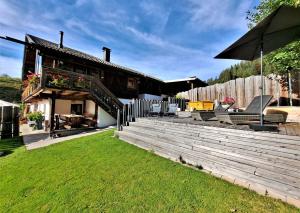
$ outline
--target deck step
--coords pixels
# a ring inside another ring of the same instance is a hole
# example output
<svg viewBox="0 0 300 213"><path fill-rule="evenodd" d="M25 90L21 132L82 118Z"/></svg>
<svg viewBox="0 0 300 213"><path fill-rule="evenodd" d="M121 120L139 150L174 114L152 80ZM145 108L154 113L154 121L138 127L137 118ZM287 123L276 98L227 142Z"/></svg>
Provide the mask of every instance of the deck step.
<svg viewBox="0 0 300 213"><path fill-rule="evenodd" d="M210 172L214 175L254 190L262 194L267 191L269 195L283 200L300 207L300 137L280 135L271 133L240 130L222 128L157 120L153 119L140 118L135 122L130 123L130 126L125 126L122 131L116 133L121 139L146 150L150 150L159 155L172 160L177 161L181 160Z"/></svg>

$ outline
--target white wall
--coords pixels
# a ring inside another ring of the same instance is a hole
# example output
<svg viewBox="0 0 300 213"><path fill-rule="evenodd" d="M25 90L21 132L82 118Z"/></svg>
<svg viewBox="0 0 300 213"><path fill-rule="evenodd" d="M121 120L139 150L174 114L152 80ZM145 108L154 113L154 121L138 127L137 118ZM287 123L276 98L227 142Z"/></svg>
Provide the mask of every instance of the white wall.
<svg viewBox="0 0 300 213"><path fill-rule="evenodd" d="M94 102L90 100L86 100L86 113L93 115L95 114L95 103Z"/></svg>
<svg viewBox="0 0 300 213"><path fill-rule="evenodd" d="M29 107L30 111L29 109L30 112L39 111L43 113L45 117L45 120L49 120L50 116L50 103L48 99L45 99L38 101L30 104L30 109Z"/></svg>
<svg viewBox="0 0 300 213"><path fill-rule="evenodd" d="M83 101L69 100L56 99L55 106L55 113L60 114L71 114L71 104L83 104Z"/></svg>
<svg viewBox="0 0 300 213"><path fill-rule="evenodd" d="M79 101L67 100L58 99L56 100L55 109L55 113L58 114L70 114L71 112L71 104L83 104L83 101ZM116 125L117 122L115 118L114 118L100 107L98 107L98 111L97 126L101 128L113 125ZM51 108L50 103L51 103L50 99L43 99L43 100L33 103L30 104L30 112L34 111L34 105L37 104L37 111L41 111L45 115L45 119L48 120L50 119ZM95 104L92 100L87 100L86 103L86 112L90 114L94 114L95 112Z"/></svg>
<svg viewBox="0 0 300 213"><path fill-rule="evenodd" d="M100 127L105 127L113 125L116 125L117 122L115 118L114 118L100 107L98 107L98 111L97 126Z"/></svg>

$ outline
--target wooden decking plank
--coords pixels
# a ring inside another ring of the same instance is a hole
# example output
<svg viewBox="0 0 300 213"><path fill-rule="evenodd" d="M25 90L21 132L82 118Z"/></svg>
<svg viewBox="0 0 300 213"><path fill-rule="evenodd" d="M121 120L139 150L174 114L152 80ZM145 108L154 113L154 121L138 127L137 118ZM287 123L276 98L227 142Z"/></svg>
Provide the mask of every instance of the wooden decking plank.
<svg viewBox="0 0 300 213"><path fill-rule="evenodd" d="M250 141L254 141L259 145L269 145L275 147L275 148L279 146L280 147L284 150L288 150L286 151L288 152L290 148L290 150L296 150L294 149L300 150L300 140L298 144L294 144L292 145L284 143L272 141L258 140L254 138L241 138L239 134L233 134L227 135L229 134L223 134L219 132L210 132L205 130L201 128L199 128L196 130L188 128L185 128L184 126L179 128L185 131L182 131L183 134L189 132L196 135L198 134L209 135L213 135L217 134L220 138L229 139L240 139L238 140L247 142ZM172 126L174 125L170 125L169 124L168 129L175 129L176 127ZM134 126L137 125L139 126L140 125L139 122L131 124ZM147 126L151 127L151 126L151 124L147 124ZM156 127L154 126L152 126L152 127Z"/></svg>
<svg viewBox="0 0 300 213"><path fill-rule="evenodd" d="M264 184L268 187L270 187L278 190L280 189L284 191L284 192L288 192L295 197L298 197L299 199L300 192L299 194L299 190L295 189L295 187L289 186L276 181L266 179L262 177L256 176L254 174L248 173L245 171L239 170L235 168L232 168L231 165L225 164L221 164L223 163L213 161L213 163L219 164L224 166L224 168L220 171L224 173L228 173L230 171L235 175L233 176L247 178L251 180L251 179L255 178L256 182L261 183L259 184ZM132 134L132 137L134 137L140 140L145 140L150 143L149 139L144 137L145 136L140 136L136 137L136 135ZM207 161L210 159L204 158L203 159L203 160ZM167 149L168 149L168 147L160 146L163 147ZM158 146L156 145L158 144L154 144L154 147ZM199 157L197 156L198 161L199 161ZM221 167L219 166L219 168L223 168Z"/></svg>
<svg viewBox="0 0 300 213"><path fill-rule="evenodd" d="M245 145L248 147L254 147L255 149L266 150L266 152L272 153L275 155L292 159L296 159L299 160L300 158L300 149L288 149L280 148L280 151L277 150L278 148L275 147L262 145L255 142L256 141L251 142L247 142L239 140L236 138L235 140L231 139L231 140L221 137L218 136L220 135L207 135L207 138L209 138L213 140L217 140L223 142L228 141L226 142L232 143L233 147L235 143L236 144L240 144ZM204 135L199 135L195 134L194 136L188 134L188 130L186 130L181 133L181 134L186 136L184 137L190 137L190 136L194 137L195 140L199 140L204 138ZM168 131L170 131L173 129L171 128L164 128L163 130ZM162 128L158 128L157 131L159 131L163 129ZM178 130L176 130L172 133L174 133ZM285 151L286 152L282 152L281 150ZM147 127L150 128L152 127Z"/></svg>
<svg viewBox="0 0 300 213"><path fill-rule="evenodd" d="M283 162L285 164L290 164L296 167L299 167L299 162L296 160L289 159L285 158L280 158L280 157L260 152L257 152L256 149L252 150L250 149L252 148L243 147L241 146L236 148L240 148L240 150L234 148L231 143L222 144L225 145L229 145L230 149L232 147L233 150L242 151L244 151L243 148L248 152L251 154L256 153L255 155L259 157L260 159L262 156L262 154L273 163ZM203 138L200 140L201 139L196 139L192 137L187 137L186 135L182 135L178 133L173 131L173 132L168 129L154 129L154 131L162 133L166 133L170 135L170 138L172 135L176 135L178 137L184 136L185 137L181 140L184 141L186 141L185 138L190 139L184 143L188 143L190 145L194 145L194 143L198 143L202 141L209 143L219 144L219 141L214 141L214 139L209 139ZM145 127L147 131L151 129L151 127ZM139 127L142 128L144 127Z"/></svg>
<svg viewBox="0 0 300 213"><path fill-rule="evenodd" d="M210 158L212 157L210 156L215 156L220 157L222 161L226 161L228 164L227 160L231 161L235 163L239 163L245 165L254 166L253 174L259 166L265 169L269 169L276 176L278 172L280 172L285 175L288 176L290 175L292 180L294 181L294 177L299 178L300 178L300 174L298 173L297 172L298 170L295 172L286 170L286 169L279 168L275 166L266 165L265 166L264 161L257 161L256 159L247 157L243 155L236 155L238 154L233 155L232 153L223 151L219 151L218 149L210 149L202 146L199 148L197 147L192 150L190 149L188 150L193 151L201 151L201 154L211 154L205 157ZM179 143L171 143L174 142L174 138L167 137L169 138L158 137L152 134L151 134L143 132L141 134L150 138L156 138L157 143L162 142L162 140L167 143L169 143L175 146L181 147ZM128 131L134 134L139 134L139 132L130 130ZM181 137L179 140L182 141ZM213 160L217 160L219 159L215 159ZM169 141L167 140L170 139ZM185 148L187 147L182 147Z"/></svg>
<svg viewBox="0 0 300 213"><path fill-rule="evenodd" d="M142 123L149 122L147 123L158 124L165 124L170 125L171 122L173 127L174 126L186 126L190 128L196 128L196 129L200 127L209 130L216 130L219 132L224 132L224 134L228 133L232 133L242 135L254 137L254 138L263 140L264 138L269 140L276 141L280 142L281 141L276 139L283 139L287 140L292 143L299 144L300 138L299 136L295 136L283 135L274 133L262 132L249 131L245 130L227 128L217 127L207 126L203 125L199 125L184 123L179 123L167 121L156 120L152 121L151 119L143 118L139 118L138 121Z"/></svg>

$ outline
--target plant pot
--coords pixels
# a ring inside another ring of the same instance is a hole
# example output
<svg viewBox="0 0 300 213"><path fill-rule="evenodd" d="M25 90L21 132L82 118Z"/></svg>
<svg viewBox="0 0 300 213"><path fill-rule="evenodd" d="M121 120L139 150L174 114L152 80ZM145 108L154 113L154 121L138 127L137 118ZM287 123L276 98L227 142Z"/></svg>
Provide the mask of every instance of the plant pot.
<svg viewBox="0 0 300 213"><path fill-rule="evenodd" d="M43 129L42 121L36 121L35 127L38 131L39 130Z"/></svg>

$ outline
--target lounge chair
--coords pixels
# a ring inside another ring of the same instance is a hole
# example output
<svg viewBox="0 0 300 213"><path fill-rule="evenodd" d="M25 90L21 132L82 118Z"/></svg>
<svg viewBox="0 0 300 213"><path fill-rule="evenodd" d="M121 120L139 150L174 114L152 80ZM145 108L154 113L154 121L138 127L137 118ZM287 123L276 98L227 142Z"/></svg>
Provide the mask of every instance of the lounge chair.
<svg viewBox="0 0 300 213"><path fill-rule="evenodd" d="M159 104L152 104L150 108L149 115L152 116L157 116L161 115L161 105Z"/></svg>
<svg viewBox="0 0 300 213"><path fill-rule="evenodd" d="M169 104L168 107L168 111L164 113L164 115L171 116L175 116L178 106L178 104Z"/></svg>
<svg viewBox="0 0 300 213"><path fill-rule="evenodd" d="M256 96L247 107L244 112L221 112L215 113L218 120L221 122L232 124L243 124L258 123L260 120L260 102L261 96ZM279 114L268 114L263 116L264 120L264 122L271 123L284 123L286 119L286 117L282 114L277 113ZM263 111L270 102L273 96L269 95L264 95L262 105L263 109Z"/></svg>
<svg viewBox="0 0 300 213"><path fill-rule="evenodd" d="M214 110L204 111L195 111L191 112L192 118L195 120L206 121L212 118L216 117L216 113L224 113L235 103L230 103L232 104L228 104L225 108L222 104L218 104L216 108Z"/></svg>

